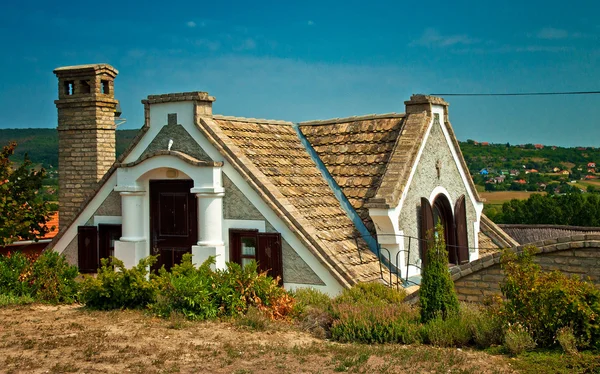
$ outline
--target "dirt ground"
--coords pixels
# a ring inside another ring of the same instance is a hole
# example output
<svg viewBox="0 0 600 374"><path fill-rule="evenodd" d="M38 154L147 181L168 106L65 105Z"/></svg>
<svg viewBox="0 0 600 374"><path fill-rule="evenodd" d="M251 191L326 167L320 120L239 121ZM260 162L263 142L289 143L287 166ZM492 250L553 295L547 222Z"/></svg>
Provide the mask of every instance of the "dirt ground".
<svg viewBox="0 0 600 374"><path fill-rule="evenodd" d="M74 306L25 305L0 308L0 372L5 373L198 373L318 373L344 372L367 373L395 373L408 370L413 373L513 373L507 357L489 355L482 352L456 349L441 349L421 346L337 344L317 339L298 331L287 324L279 323L270 326L264 331L256 331L225 322L190 322L180 319L162 320L134 311L97 312Z"/></svg>

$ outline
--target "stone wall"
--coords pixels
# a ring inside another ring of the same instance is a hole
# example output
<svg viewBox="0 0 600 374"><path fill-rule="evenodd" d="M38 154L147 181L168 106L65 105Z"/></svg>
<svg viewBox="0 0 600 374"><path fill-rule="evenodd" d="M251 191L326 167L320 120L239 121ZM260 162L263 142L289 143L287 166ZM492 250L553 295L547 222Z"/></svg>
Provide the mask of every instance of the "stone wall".
<svg viewBox="0 0 600 374"><path fill-rule="evenodd" d="M600 234L587 234L547 240L531 244L541 250L535 257L534 261L547 271L558 270L569 275L591 280L595 284L600 288ZM500 284L503 280L503 275L500 265L501 252L497 252L461 266L454 267L450 270L453 278L458 296L460 301L482 302L487 296L500 295ZM515 249L520 252L524 246L520 246Z"/></svg>
<svg viewBox="0 0 600 374"><path fill-rule="evenodd" d="M451 200L452 206L463 193L466 197L466 210L469 247L474 247L474 231L473 224L476 220L476 210L468 196L467 188L462 179L455 161L448 146L439 121L437 121L432 128L408 191L407 197L399 217L399 226L406 236L419 237L420 198L424 197L428 198L435 187L442 186L449 192ZM420 258L419 245L418 241L413 239L410 243L410 257L409 261L412 265ZM439 179L437 173L438 160L441 166ZM409 240L405 238L405 248L409 248Z"/></svg>

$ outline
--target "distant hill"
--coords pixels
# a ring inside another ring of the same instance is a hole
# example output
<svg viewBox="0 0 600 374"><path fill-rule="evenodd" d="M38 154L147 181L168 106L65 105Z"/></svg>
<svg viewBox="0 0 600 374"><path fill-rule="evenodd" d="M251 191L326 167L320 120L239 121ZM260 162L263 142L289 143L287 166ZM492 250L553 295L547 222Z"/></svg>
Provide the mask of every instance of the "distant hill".
<svg viewBox="0 0 600 374"><path fill-rule="evenodd" d="M14 162L19 162L23 160L23 156L27 154L34 164L40 164L46 168L58 166L58 133L56 129L50 129L33 128L29 129L0 129L0 146L6 145L11 141L17 141L17 147L15 151L15 155L11 158ZM118 156L124 152L136 135L139 130L118 130L116 133L116 152Z"/></svg>

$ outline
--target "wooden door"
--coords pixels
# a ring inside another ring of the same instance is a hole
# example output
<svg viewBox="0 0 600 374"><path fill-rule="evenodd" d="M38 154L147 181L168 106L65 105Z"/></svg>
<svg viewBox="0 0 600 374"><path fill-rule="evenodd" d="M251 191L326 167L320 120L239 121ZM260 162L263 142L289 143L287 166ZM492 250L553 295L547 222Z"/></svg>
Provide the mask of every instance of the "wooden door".
<svg viewBox="0 0 600 374"><path fill-rule="evenodd" d="M163 266L168 270L175 264L180 263L183 255L191 252L191 248L197 241L197 205L195 195L189 192L193 185L193 180L172 180L164 181L150 181L150 224L151 255L160 255L157 262L153 267L154 271Z"/></svg>

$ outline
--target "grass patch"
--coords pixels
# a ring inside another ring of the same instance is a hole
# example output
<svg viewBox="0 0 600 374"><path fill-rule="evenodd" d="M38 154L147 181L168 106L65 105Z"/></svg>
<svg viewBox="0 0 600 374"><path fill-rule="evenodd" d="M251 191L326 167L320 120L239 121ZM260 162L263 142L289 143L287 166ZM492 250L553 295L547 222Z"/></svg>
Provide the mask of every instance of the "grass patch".
<svg viewBox="0 0 600 374"><path fill-rule="evenodd" d="M28 295L18 296L4 294L0 294L0 307L15 305L25 305L34 303L35 301L32 297Z"/></svg>

